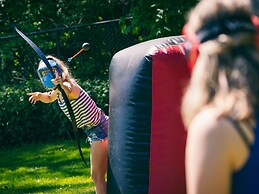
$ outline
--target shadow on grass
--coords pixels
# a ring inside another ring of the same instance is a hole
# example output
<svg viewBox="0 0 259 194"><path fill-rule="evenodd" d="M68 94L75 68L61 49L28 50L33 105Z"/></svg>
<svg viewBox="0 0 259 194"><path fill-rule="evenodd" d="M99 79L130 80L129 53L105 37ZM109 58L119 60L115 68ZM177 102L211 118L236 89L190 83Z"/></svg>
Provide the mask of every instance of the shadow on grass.
<svg viewBox="0 0 259 194"><path fill-rule="evenodd" d="M48 193L94 193L93 184L90 177L89 150L90 152L89 145L85 143L82 144L84 156L87 162L87 166L85 166L79 155L75 142L71 141L61 141L63 142L58 142L46 144L32 144L17 148L5 150L0 150L0 193L35 193L39 192Z"/></svg>
<svg viewBox="0 0 259 194"><path fill-rule="evenodd" d="M8 187L0 188L0 193L3 194L20 194L39 193L73 193L77 194L82 193L94 194L95 192L91 184L80 183L82 184L77 184L69 185L62 187L56 188L58 187L53 185L47 186L49 185L43 185L39 187L28 186L28 187L25 186L18 188L14 186L13 186L9 188Z"/></svg>

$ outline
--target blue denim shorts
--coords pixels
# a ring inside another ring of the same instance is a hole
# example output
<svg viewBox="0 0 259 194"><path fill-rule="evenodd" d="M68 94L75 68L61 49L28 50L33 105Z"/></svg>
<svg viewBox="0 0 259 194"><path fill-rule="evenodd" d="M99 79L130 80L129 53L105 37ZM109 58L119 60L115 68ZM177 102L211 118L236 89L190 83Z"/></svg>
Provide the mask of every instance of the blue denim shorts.
<svg viewBox="0 0 259 194"><path fill-rule="evenodd" d="M103 141L107 139L108 139L108 131L109 121L109 117L102 113L100 123L98 125L91 128L86 131L87 135L87 140L91 145L93 141Z"/></svg>

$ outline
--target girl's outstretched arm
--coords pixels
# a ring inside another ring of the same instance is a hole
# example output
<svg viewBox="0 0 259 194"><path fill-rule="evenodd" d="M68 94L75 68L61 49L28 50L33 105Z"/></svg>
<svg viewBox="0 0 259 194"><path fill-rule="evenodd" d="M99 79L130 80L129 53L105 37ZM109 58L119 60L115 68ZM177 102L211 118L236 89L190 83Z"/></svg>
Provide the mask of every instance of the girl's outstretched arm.
<svg viewBox="0 0 259 194"><path fill-rule="evenodd" d="M38 101L40 101L44 103L50 103L56 100L57 98L55 94L54 95L55 91L50 91L52 92L43 92L45 93L39 92L35 92L27 93L27 95L31 97L29 97L29 103L30 101L33 105L34 104Z"/></svg>

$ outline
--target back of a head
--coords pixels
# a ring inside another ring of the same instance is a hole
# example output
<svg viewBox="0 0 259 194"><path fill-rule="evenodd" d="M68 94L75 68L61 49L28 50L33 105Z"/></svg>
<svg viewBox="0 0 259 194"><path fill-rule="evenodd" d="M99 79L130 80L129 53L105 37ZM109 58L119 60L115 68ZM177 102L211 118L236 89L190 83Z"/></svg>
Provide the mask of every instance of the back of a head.
<svg viewBox="0 0 259 194"><path fill-rule="evenodd" d="M216 24L222 22L222 19L229 18L234 18L245 19L250 18L252 11L251 3L250 0L244 0L240 1L236 0L201 0L197 5L190 13L188 17L188 20L187 25L195 32L199 31L200 29L209 24L212 23Z"/></svg>
<svg viewBox="0 0 259 194"><path fill-rule="evenodd" d="M192 45L189 53L196 53L193 61L194 69L190 86L185 95L182 109L185 119L185 123L188 125L192 119L199 111L202 107L209 103L217 104L221 111L222 115L232 112L239 120L249 117L253 113L253 108L258 106L259 102L257 99L259 86L259 62L256 45L255 36L255 28L251 18L253 14L250 0L201 0L194 9L190 12L187 24L187 39ZM240 99L241 103L237 103L235 99ZM235 107L234 113L231 107ZM227 97L231 102L226 101ZM193 99L197 100L194 103Z"/></svg>

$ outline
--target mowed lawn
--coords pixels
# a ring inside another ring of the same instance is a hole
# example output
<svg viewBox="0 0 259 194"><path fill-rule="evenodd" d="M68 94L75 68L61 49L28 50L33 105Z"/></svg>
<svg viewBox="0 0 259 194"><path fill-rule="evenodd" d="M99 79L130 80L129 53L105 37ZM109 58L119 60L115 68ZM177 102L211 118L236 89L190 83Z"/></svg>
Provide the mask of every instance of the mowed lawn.
<svg viewBox="0 0 259 194"><path fill-rule="evenodd" d="M41 193L63 193L61 194L70 193L77 194L81 193L94 194L94 188L90 175L89 150L89 145L84 142L80 143L87 163L86 167L80 157L76 142L71 140L61 141L52 143L40 144L32 144L23 146L18 148L11 148L3 150L0 150L0 194L18 194Z"/></svg>

